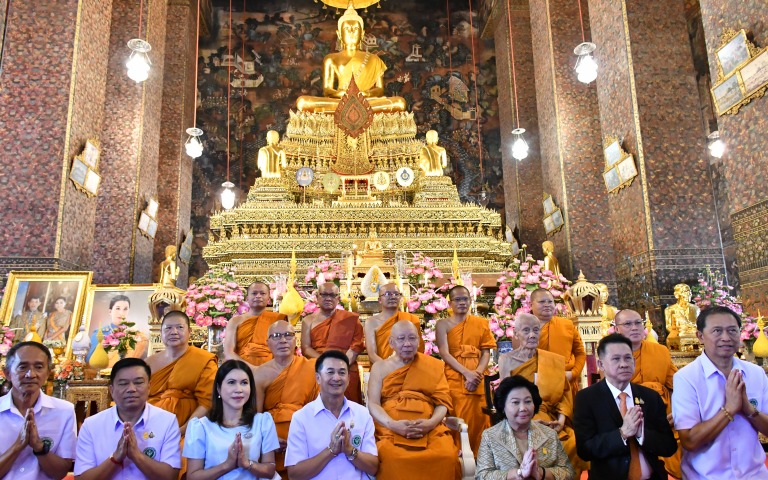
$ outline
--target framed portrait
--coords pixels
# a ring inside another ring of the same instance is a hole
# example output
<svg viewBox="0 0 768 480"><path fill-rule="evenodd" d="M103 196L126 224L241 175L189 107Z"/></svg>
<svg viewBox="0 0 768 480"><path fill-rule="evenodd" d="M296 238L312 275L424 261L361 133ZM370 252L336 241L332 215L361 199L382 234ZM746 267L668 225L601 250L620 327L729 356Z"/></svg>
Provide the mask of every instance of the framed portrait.
<svg viewBox="0 0 768 480"><path fill-rule="evenodd" d="M155 220L150 219L150 220L147 227L147 233L151 238L155 238L157 232L158 224Z"/></svg>
<svg viewBox="0 0 768 480"><path fill-rule="evenodd" d="M637 176L638 172L635 164L633 156L628 156L619 163L617 167L619 176L621 179L622 183L626 182Z"/></svg>
<svg viewBox="0 0 768 480"><path fill-rule="evenodd" d="M146 212L142 212L140 216L138 224L138 228L141 232L146 233L148 229L151 218L147 214Z"/></svg>
<svg viewBox="0 0 768 480"><path fill-rule="evenodd" d="M80 157L75 157L72 166L70 174L70 179L74 182L76 186L83 188L85 184L87 175L89 170L88 166L86 165Z"/></svg>
<svg viewBox="0 0 768 480"><path fill-rule="evenodd" d="M136 285L91 285L87 290L85 305L82 320L90 339L90 350L86 357L88 360L95 348L97 340L97 330L101 330L105 337L113 331L115 327L123 322L132 322L137 332L137 344L134 350L129 350L127 356L146 359L149 352L150 326L151 314L148 301L150 296L158 286L154 284L138 284ZM109 369L120 358L115 350L109 352Z"/></svg>
<svg viewBox="0 0 768 480"><path fill-rule="evenodd" d="M768 83L768 49L766 49L741 68L739 73L741 76L743 84L747 94L748 95L758 90Z"/></svg>
<svg viewBox="0 0 768 480"><path fill-rule="evenodd" d="M618 189L621 184L621 182L618 171L618 169L615 165L603 173L604 179L605 184L608 191L610 193Z"/></svg>
<svg viewBox="0 0 768 480"><path fill-rule="evenodd" d="M543 202L544 212L545 216L552 214L555 210L557 208L551 195L547 195L544 199Z"/></svg>
<svg viewBox="0 0 768 480"><path fill-rule="evenodd" d="M98 140L92 139L87 140L81 157L83 162L90 168L94 170L98 170L98 166L100 157L100 149Z"/></svg>
<svg viewBox="0 0 768 480"><path fill-rule="evenodd" d="M743 99L744 95L738 80L738 76L734 74L716 86L712 88L715 104L717 109L718 115L722 115L737 104Z"/></svg>
<svg viewBox="0 0 768 480"><path fill-rule="evenodd" d="M23 339L32 333L33 328L43 341L60 341L66 346L65 355L70 356L72 339L78 328L83 309L87 290L92 278L92 272L46 271L10 271L4 297L0 306L0 316L4 324L15 330L17 339Z"/></svg>
<svg viewBox="0 0 768 480"><path fill-rule="evenodd" d="M558 208L551 216L554 228L554 229L558 229L564 225L564 220L562 215L562 211Z"/></svg>
<svg viewBox="0 0 768 480"><path fill-rule="evenodd" d="M623 155L622 149L618 140L615 140L607 146L604 150L605 157L606 163L606 168L614 165L620 161Z"/></svg>
<svg viewBox="0 0 768 480"><path fill-rule="evenodd" d="M89 169L86 175L84 186L86 192L92 196L96 196L97 194L101 179L101 176L93 170Z"/></svg>
<svg viewBox="0 0 768 480"><path fill-rule="evenodd" d="M184 264L188 264L191 259L192 253L192 249L191 249L193 237L193 231L190 229L187 233L184 240L181 245L179 251L179 258Z"/></svg>
<svg viewBox="0 0 768 480"><path fill-rule="evenodd" d="M548 234L553 231L555 227L554 226L553 220L551 215L546 217L545 217L543 221L545 229L545 232Z"/></svg>
<svg viewBox="0 0 768 480"><path fill-rule="evenodd" d="M159 204L157 200L153 198L148 199L148 204L146 210L147 214L153 219L157 219L158 207L159 209Z"/></svg>
<svg viewBox="0 0 768 480"><path fill-rule="evenodd" d="M722 76L726 77L747 61L750 57L745 30L740 30L732 39L716 51L716 56L722 72Z"/></svg>

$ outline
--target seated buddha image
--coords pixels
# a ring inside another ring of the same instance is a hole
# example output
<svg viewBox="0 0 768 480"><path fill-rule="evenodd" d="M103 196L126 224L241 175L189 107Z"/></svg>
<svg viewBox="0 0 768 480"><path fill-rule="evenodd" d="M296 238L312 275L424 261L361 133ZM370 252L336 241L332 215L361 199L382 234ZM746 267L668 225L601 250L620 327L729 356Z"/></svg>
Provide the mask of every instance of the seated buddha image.
<svg viewBox="0 0 768 480"><path fill-rule="evenodd" d="M434 130L429 130L426 134L426 141L427 145L422 148L420 154L419 166L424 172L424 176L443 176L443 168L447 168L447 157L445 148L438 146L438 133Z"/></svg>
<svg viewBox="0 0 768 480"><path fill-rule="evenodd" d="M675 331L680 337L694 337L696 332L696 320L699 313L699 308L695 305L690 303L691 297L691 291L689 285L680 283L674 287L674 296L678 301L665 309L665 316L666 326L670 334L672 338Z"/></svg>
<svg viewBox="0 0 768 480"><path fill-rule="evenodd" d="M358 88L370 105L374 113L381 112L398 112L406 110L406 101L400 97L384 97L383 76L387 65L375 54L367 51L363 52L360 48L364 34L364 25L362 19L351 5L338 20L337 35L342 45L342 51L326 55L323 61L323 97L305 96L299 97L296 105L299 111L323 113L335 111L341 99L346 93L353 77Z"/></svg>

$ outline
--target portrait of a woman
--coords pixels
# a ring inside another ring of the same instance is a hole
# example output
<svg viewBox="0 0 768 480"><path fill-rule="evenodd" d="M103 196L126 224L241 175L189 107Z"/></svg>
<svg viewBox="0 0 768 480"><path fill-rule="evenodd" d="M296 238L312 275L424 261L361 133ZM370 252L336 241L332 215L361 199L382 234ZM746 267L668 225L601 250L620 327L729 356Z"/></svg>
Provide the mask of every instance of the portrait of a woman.
<svg viewBox="0 0 768 480"><path fill-rule="evenodd" d="M131 299L125 295L119 294L111 297L109 302L108 317L109 323L100 328L104 337L105 337L114 331L118 326L126 322L130 312L131 306ZM136 344L134 348L127 351L126 357L139 358L146 358L148 353L149 341L147 335L139 331L135 332ZM97 336L98 329L93 331L91 338L91 348L85 360L89 360L95 349L98 342ZM119 360L119 355L116 349L109 351L109 365L111 366Z"/></svg>
<svg viewBox="0 0 768 480"><path fill-rule="evenodd" d="M502 380L495 394L494 403L497 412L503 413L504 420L483 432L477 458L477 471L476 478L480 480L570 480L574 478L575 473L555 430L532 420L542 403L537 386L522 376L513 376Z"/></svg>
<svg viewBox="0 0 768 480"><path fill-rule="evenodd" d="M72 312L66 309L67 301L65 297L58 297L54 302L54 310L48 314L46 331L44 341L57 341L66 342L66 337L72 321Z"/></svg>

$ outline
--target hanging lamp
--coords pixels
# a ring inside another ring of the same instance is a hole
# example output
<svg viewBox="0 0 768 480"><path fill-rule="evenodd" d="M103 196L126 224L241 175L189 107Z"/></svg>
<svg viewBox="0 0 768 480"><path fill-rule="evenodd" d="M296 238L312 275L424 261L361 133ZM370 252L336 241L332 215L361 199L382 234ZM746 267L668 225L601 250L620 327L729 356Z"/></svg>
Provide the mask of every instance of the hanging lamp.
<svg viewBox="0 0 768 480"><path fill-rule="evenodd" d="M523 136L525 129L520 127L518 94L517 91L515 58L512 26L511 17L511 7L510 0L507 0L507 11L511 61L512 71L515 109L516 123L517 127L510 132L515 136L512 145L512 157L520 161L528 157L529 147Z"/></svg>
<svg viewBox="0 0 768 480"><path fill-rule="evenodd" d="M587 42L585 38L581 0L577 0L579 11L579 16L581 28L582 42L574 48L574 52L578 57L575 68L577 74L577 78L581 83L589 84L597 78L597 74L598 66L591 54L596 50L596 45L591 42Z"/></svg>
<svg viewBox="0 0 768 480"><path fill-rule="evenodd" d="M187 155L194 159L199 158L202 154L204 149L200 137L205 133L201 129L196 127L197 104L198 86L198 76L199 36L200 14L200 0L198 0L197 5L196 35L195 70L195 93L194 98L195 103L193 115L193 127L185 129L189 139L185 143L185 150Z"/></svg>
<svg viewBox="0 0 768 480"><path fill-rule="evenodd" d="M128 77L137 83L141 83L148 79L149 73L151 66L151 61L147 54L151 50L151 46L148 41L141 39L142 33L143 5L143 0L141 0L140 5L138 32L138 37L127 41L127 45L131 51L128 61L126 63L127 73Z"/></svg>

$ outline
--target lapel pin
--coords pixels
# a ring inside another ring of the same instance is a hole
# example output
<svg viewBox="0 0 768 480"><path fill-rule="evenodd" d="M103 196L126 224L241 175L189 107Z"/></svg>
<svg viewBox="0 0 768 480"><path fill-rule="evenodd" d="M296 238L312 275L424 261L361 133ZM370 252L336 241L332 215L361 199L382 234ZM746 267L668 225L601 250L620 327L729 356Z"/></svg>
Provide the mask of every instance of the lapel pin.
<svg viewBox="0 0 768 480"><path fill-rule="evenodd" d="M639 397L635 397L634 400L635 405L644 405L644 401L640 398Z"/></svg>

